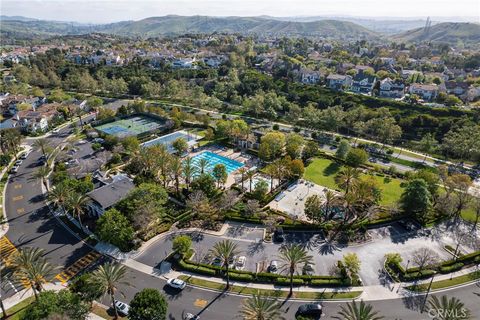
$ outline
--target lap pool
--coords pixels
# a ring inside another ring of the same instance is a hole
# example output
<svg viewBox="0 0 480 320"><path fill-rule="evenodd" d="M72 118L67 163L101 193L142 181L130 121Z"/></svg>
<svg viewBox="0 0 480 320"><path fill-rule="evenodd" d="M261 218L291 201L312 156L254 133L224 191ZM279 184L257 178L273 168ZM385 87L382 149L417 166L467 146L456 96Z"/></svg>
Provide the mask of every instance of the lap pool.
<svg viewBox="0 0 480 320"><path fill-rule="evenodd" d="M172 144L176 139L181 138L185 139L190 147L196 144L197 140L199 140L198 136L185 131L178 131L153 139L141 144L142 147L149 147L160 144L166 145L165 146L170 153L174 153L174 147L173 149Z"/></svg>
<svg viewBox="0 0 480 320"><path fill-rule="evenodd" d="M207 161L206 172L211 172L215 166L215 165L220 164L224 165L228 174L229 174L240 168L244 166L244 164L238 161L227 158L209 151L205 151L192 157L192 161L195 166L200 170L199 163L200 159L206 159Z"/></svg>

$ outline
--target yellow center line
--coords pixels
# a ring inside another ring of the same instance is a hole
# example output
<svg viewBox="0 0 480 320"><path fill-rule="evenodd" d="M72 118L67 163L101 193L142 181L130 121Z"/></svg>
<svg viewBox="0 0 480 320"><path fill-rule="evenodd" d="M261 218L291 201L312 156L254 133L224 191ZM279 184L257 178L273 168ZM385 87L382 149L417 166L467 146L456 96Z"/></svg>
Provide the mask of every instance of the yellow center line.
<svg viewBox="0 0 480 320"><path fill-rule="evenodd" d="M14 185L15 190L16 189L18 189L22 188L22 184L18 184Z"/></svg>
<svg viewBox="0 0 480 320"><path fill-rule="evenodd" d="M25 209L23 208L18 208L17 211L17 213L24 213L25 211Z"/></svg>
<svg viewBox="0 0 480 320"><path fill-rule="evenodd" d="M13 197L12 200L14 201L18 201L23 199L23 195L21 195L19 196Z"/></svg>

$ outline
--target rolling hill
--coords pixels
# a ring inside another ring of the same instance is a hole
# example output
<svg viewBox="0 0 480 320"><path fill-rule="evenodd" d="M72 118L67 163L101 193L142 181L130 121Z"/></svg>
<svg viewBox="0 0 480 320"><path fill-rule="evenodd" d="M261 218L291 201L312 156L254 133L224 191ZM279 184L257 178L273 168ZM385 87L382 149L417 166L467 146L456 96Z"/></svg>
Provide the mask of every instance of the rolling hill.
<svg viewBox="0 0 480 320"><path fill-rule="evenodd" d="M84 34L94 32L98 32L126 36L155 37L169 35L179 35L189 33L212 33L216 32L223 33L260 34L284 36L312 36L339 39L375 39L380 38L378 34L363 27L347 21L323 20L307 22L285 21L271 19L260 17L219 17L197 16L178 16L170 15L168 16L146 18L138 21L124 21L110 24L98 25L83 25L74 23L24 19L1 19L1 32L3 36L15 36L22 38L30 36L43 37L58 35Z"/></svg>
<svg viewBox="0 0 480 320"><path fill-rule="evenodd" d="M462 23L444 22L446 23L441 23L431 26L427 31L424 27L410 30L393 36L393 39L397 41L412 42L440 42L455 45L460 41L467 45L478 45L480 42L480 24L472 23Z"/></svg>

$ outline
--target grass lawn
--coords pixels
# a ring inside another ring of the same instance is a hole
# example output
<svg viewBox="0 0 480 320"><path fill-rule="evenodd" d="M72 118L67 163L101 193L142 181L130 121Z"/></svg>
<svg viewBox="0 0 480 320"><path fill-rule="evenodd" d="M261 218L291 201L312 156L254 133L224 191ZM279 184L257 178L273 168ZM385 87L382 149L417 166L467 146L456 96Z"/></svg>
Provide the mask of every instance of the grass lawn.
<svg viewBox="0 0 480 320"><path fill-rule="evenodd" d="M107 310L103 307L95 303L94 303L92 307L91 312L100 317L106 319L114 319L114 313L112 309ZM118 319L127 319L127 317L123 317L120 313Z"/></svg>
<svg viewBox="0 0 480 320"><path fill-rule="evenodd" d="M305 170L304 178L317 184L332 189L340 190L335 181L335 176L342 170L343 166L328 159L320 158L316 158L309 164ZM382 198L379 204L386 205L392 204L398 201L404 189L400 185L402 180L392 178L388 183L384 177L377 176L373 175L382 192Z"/></svg>
<svg viewBox="0 0 480 320"><path fill-rule="evenodd" d="M475 222L476 218L476 216L474 208L473 208L471 204L469 207L462 211L461 216L464 220L471 222Z"/></svg>
<svg viewBox="0 0 480 320"><path fill-rule="evenodd" d="M18 320L22 318L24 311L25 313L25 308L27 307L35 301L35 298L36 297L32 296L25 299L19 303L7 310L7 314L10 315L8 319L13 320Z"/></svg>
<svg viewBox="0 0 480 320"><path fill-rule="evenodd" d="M432 284L431 290L433 290L445 288L463 284L479 279L480 279L480 270L475 272L471 273L450 279L435 281ZM410 286L406 288L409 290L419 292L427 291L429 283L416 286Z"/></svg>
<svg viewBox="0 0 480 320"><path fill-rule="evenodd" d="M339 292L322 292L322 288L315 292L302 292L294 291L294 298L310 300L329 299L352 299L358 297L363 291ZM285 298L288 296L289 291L276 290L258 289L235 285L231 285L229 291L240 294L250 295L259 292L264 295L272 297ZM225 289L225 284L201 279L196 278L189 276L181 275L179 278L193 285L206 288L222 291Z"/></svg>

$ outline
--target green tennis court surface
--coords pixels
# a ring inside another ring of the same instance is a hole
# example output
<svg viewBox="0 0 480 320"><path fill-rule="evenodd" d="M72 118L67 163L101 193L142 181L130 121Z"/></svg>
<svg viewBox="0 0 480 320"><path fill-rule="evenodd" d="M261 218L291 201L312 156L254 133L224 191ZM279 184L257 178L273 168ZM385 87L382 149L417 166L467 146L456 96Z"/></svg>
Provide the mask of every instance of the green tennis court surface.
<svg viewBox="0 0 480 320"><path fill-rule="evenodd" d="M135 116L133 117L119 120L109 123L104 124L95 128L109 135L112 135L120 138L130 136L137 136L143 133L156 130L162 127L166 123L161 121L151 118L143 116Z"/></svg>

